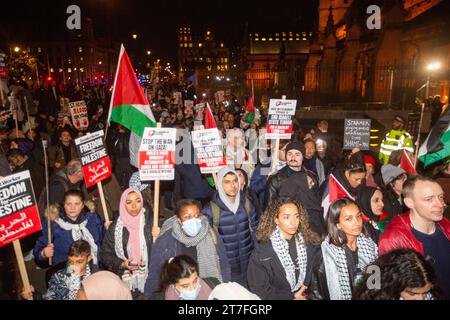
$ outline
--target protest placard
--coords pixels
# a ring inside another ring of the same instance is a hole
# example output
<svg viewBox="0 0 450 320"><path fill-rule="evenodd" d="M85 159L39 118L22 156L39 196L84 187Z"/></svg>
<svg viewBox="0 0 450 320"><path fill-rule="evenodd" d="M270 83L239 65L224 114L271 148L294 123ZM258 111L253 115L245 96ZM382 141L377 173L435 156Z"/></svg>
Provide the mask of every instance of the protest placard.
<svg viewBox="0 0 450 320"><path fill-rule="evenodd" d="M220 90L215 93L215 101L217 102L221 102L225 100L225 91L221 90Z"/></svg>
<svg viewBox="0 0 450 320"><path fill-rule="evenodd" d="M142 181L155 180L174 180L175 151L176 135L176 128L150 128L146 127L144 132L139 150L139 167L140 177Z"/></svg>
<svg viewBox="0 0 450 320"><path fill-rule="evenodd" d="M292 118L295 114L297 100L270 99L269 110L269 114L267 122L266 131L266 139L290 139L292 134L293 128L293 120Z"/></svg>
<svg viewBox="0 0 450 320"><path fill-rule="evenodd" d="M345 119L344 136L344 143L343 150L350 150L354 148L358 148L362 150L370 150L370 139L371 119Z"/></svg>
<svg viewBox="0 0 450 320"><path fill-rule="evenodd" d="M104 145L103 139L104 133L102 129L93 133L90 133L82 137L75 139L75 144L82 163L85 182L88 188L110 177L112 172L110 160L108 156L107 151Z"/></svg>
<svg viewBox="0 0 450 320"><path fill-rule="evenodd" d="M192 141L194 148L199 167L202 174L214 173L218 172L221 168L226 166L226 158L223 153L222 142L218 132L217 128L210 128L212 129L197 130L191 132L192 137Z"/></svg>
<svg viewBox="0 0 450 320"><path fill-rule="evenodd" d="M0 247L4 246L10 243L23 238L42 229L31 180L30 172L28 170L7 176L0 180Z"/></svg>
<svg viewBox="0 0 450 320"><path fill-rule="evenodd" d="M87 108L87 106L84 100L80 100L82 101L71 102L69 103L69 107L72 118L73 125L78 129L88 128L89 124Z"/></svg>
<svg viewBox="0 0 450 320"><path fill-rule="evenodd" d="M204 103L200 103L195 105L195 120L199 120L199 121L203 120L204 116L204 110L206 106L206 104Z"/></svg>

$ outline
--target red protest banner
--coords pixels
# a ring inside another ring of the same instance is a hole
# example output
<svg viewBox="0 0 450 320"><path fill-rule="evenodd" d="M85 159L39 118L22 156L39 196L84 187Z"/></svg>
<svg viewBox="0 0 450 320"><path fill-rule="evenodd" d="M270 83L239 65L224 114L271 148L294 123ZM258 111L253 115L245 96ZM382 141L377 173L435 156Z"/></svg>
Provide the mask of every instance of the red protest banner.
<svg viewBox="0 0 450 320"><path fill-rule="evenodd" d="M4 177L0 182L0 247L25 237L42 229L41 223L35 199L30 174L28 170Z"/></svg>
<svg viewBox="0 0 450 320"><path fill-rule="evenodd" d="M75 143L82 163L84 176L86 185L88 188L110 177L112 172L111 165L103 140L104 133L102 129L93 133L89 133L85 136L75 139Z"/></svg>

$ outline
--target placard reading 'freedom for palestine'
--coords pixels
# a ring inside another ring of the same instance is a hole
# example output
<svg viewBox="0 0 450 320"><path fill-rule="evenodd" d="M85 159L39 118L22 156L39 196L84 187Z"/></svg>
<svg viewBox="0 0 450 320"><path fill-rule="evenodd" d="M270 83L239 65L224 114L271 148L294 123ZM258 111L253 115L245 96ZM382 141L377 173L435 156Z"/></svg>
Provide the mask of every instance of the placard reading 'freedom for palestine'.
<svg viewBox="0 0 450 320"><path fill-rule="evenodd" d="M139 150L139 166L140 178L142 181L155 180L173 180L174 176L176 132L176 128L150 128L146 127L144 132Z"/></svg>
<svg viewBox="0 0 450 320"><path fill-rule="evenodd" d="M292 134L293 129L292 118L295 114L297 100L292 100L270 99L269 110L269 114L267 122L266 131L266 139L290 139Z"/></svg>
<svg viewBox="0 0 450 320"><path fill-rule="evenodd" d="M30 173L28 170L13 174L0 179L0 247L27 236L42 229L31 180Z"/></svg>
<svg viewBox="0 0 450 320"><path fill-rule="evenodd" d="M192 142L195 150L198 163L200 170L202 174L214 173L218 172L221 168L226 166L226 158L223 153L222 142L220 138L219 133L217 128L213 128L209 129L192 131Z"/></svg>
<svg viewBox="0 0 450 320"><path fill-rule="evenodd" d="M370 139L371 119L345 119L344 138L344 144L343 149L350 150L354 148L358 148L362 150L370 150Z"/></svg>
<svg viewBox="0 0 450 320"><path fill-rule="evenodd" d="M85 183L88 188L94 185L98 182L105 180L111 176L111 164L103 140L104 135L103 130L100 130L74 140L82 163Z"/></svg>

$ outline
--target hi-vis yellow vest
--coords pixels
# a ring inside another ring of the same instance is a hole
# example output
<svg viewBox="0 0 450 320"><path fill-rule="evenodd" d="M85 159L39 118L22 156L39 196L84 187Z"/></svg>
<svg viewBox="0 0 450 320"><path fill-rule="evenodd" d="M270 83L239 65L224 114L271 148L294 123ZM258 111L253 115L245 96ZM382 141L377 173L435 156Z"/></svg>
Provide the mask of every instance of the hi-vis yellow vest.
<svg viewBox="0 0 450 320"><path fill-rule="evenodd" d="M412 153L414 152L414 145L410 134L404 130L400 131L396 130L390 130L386 135L381 144L379 158L383 163L383 164L387 164L390 156L392 152L396 150L403 149Z"/></svg>

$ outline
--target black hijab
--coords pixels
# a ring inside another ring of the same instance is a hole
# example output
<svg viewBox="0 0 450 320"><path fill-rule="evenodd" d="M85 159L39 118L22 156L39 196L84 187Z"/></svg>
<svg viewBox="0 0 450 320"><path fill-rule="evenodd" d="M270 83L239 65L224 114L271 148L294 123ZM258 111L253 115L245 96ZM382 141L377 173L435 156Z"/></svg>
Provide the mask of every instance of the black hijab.
<svg viewBox="0 0 450 320"><path fill-rule="evenodd" d="M362 186L356 198L356 201L362 212L366 217L373 221L378 221L378 216L373 213L371 206L371 199L376 191L378 190L377 188L366 186Z"/></svg>

